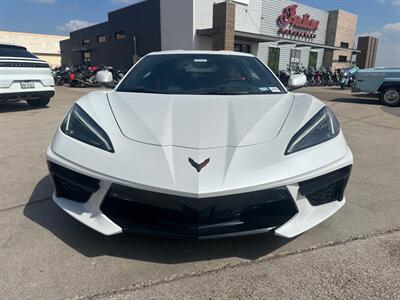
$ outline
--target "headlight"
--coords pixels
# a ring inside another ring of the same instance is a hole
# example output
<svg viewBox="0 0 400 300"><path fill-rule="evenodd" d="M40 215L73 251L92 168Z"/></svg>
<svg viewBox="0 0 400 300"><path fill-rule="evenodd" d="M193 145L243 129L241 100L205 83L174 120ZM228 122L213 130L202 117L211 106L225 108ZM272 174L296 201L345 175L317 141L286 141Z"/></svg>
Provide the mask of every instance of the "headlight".
<svg viewBox="0 0 400 300"><path fill-rule="evenodd" d="M284 155L286 155L311 147L324 142L337 136L340 131L340 127L338 121L333 113L328 107L324 107L294 135L290 141L286 150Z"/></svg>
<svg viewBox="0 0 400 300"><path fill-rule="evenodd" d="M75 104L68 113L62 123L60 127L61 131L67 135L80 141L99 148L105 150L109 152L114 152L114 150L111 142L105 131L87 114L82 108Z"/></svg>

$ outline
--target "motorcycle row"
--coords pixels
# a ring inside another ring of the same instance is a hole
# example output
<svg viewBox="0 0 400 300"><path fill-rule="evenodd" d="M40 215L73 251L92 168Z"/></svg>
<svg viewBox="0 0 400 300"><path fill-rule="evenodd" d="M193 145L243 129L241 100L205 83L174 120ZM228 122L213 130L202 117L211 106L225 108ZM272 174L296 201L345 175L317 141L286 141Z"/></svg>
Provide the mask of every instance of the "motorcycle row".
<svg viewBox="0 0 400 300"><path fill-rule="evenodd" d="M352 87L353 85L355 75L359 69L358 67L354 65L349 68L333 71L322 66L317 69L311 67L307 68L303 66L298 66L292 68L288 65L286 70L280 70L278 76L282 83L287 86L289 81L289 77L294 74L304 74L307 80L305 86L340 86L342 90L347 87ZM100 86L97 80L96 74L100 71L107 71L111 73L112 77L112 81L108 87L115 87L121 79L125 76L127 70L119 69L109 66L100 65L94 66L81 65L79 66L70 66L72 67L63 66L52 69L52 73L55 83L55 85L60 86L67 84L73 87L96 87Z"/></svg>
<svg viewBox="0 0 400 300"><path fill-rule="evenodd" d="M110 66L106 66L102 65L94 66L81 65L79 66L70 66L72 67L63 66L52 69L52 73L55 83L55 85L60 86L67 84L72 87L99 87L100 85L97 80L96 75L99 71L109 71L112 75L112 82L109 87L113 87L117 85L120 80L124 77L127 71L122 69L118 69Z"/></svg>
<svg viewBox="0 0 400 300"><path fill-rule="evenodd" d="M340 86L342 90L348 87L352 87L354 80L355 75L359 69L355 64L352 68L340 69L333 71L322 66L317 69L311 67L307 68L303 66L299 66L292 68L288 65L286 70L279 70L279 78L284 85L287 87L290 75L297 74L304 74L307 80L305 86Z"/></svg>

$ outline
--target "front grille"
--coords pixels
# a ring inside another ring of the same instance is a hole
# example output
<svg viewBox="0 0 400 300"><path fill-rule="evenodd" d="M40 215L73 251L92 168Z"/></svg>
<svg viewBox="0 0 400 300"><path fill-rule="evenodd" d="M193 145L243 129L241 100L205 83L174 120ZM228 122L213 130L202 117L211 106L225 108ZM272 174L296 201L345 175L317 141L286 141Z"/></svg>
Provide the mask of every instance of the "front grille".
<svg viewBox="0 0 400 300"><path fill-rule="evenodd" d="M288 190L284 187L252 192L224 196L204 198L192 198L141 190L113 184L110 189L101 206L102 212L126 231L150 234L158 234L191 238L201 236L224 234L243 231L248 231L266 228L277 227L285 223L297 213L297 208Z"/></svg>
<svg viewBox="0 0 400 300"><path fill-rule="evenodd" d="M66 198L70 200L83 203L89 200L90 196L99 189L99 180L90 177L76 172L68 169L61 166L48 161L48 165L49 171L54 183L56 196Z"/></svg>
<svg viewBox="0 0 400 300"><path fill-rule="evenodd" d="M344 196L344 191L348 181L350 175L351 169L351 165L346 167L318 177L305 181L299 183L299 187L300 193L306 197L313 206L320 205L335 201L342 201Z"/></svg>

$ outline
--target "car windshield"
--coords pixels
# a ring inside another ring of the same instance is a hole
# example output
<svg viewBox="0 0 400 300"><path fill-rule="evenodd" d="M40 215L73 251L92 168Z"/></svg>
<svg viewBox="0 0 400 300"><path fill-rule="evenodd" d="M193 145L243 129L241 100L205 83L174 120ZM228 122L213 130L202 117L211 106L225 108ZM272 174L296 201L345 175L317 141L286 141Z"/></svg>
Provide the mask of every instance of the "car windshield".
<svg viewBox="0 0 400 300"><path fill-rule="evenodd" d="M206 54L169 54L165 55L150 55L142 59L128 74L118 87L116 91L125 92L154 93L167 94L204 94L211 95L268 94L273 94L286 93L285 89L268 68L260 61L256 57L236 55Z"/></svg>

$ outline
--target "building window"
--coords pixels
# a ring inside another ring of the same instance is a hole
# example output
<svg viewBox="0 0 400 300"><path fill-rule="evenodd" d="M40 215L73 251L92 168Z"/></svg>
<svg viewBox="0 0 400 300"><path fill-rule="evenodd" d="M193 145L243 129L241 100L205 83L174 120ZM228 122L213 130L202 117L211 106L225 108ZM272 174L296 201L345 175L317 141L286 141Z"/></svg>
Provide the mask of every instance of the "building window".
<svg viewBox="0 0 400 300"><path fill-rule="evenodd" d="M308 68L312 68L316 69L317 65L318 56L318 52L312 51L310 51L309 60Z"/></svg>
<svg viewBox="0 0 400 300"><path fill-rule="evenodd" d="M299 67L300 67L300 65L301 51L296 49L291 49L290 56L290 64L289 64L291 69L295 69Z"/></svg>
<svg viewBox="0 0 400 300"><path fill-rule="evenodd" d="M251 53L251 46L247 44L243 44L235 43L234 46L234 51L238 52Z"/></svg>
<svg viewBox="0 0 400 300"><path fill-rule="evenodd" d="M118 40L125 39L126 37L125 31L119 31L115 33L115 39Z"/></svg>
<svg viewBox="0 0 400 300"><path fill-rule="evenodd" d="M340 45L341 48L349 48L349 43L343 42L341 42Z"/></svg>
<svg viewBox="0 0 400 300"><path fill-rule="evenodd" d="M83 60L84 64L90 64L91 60L91 56L90 52L86 51L87 52L83 52Z"/></svg>
<svg viewBox="0 0 400 300"><path fill-rule="evenodd" d="M340 55L338 61L341 62L347 62L347 56L344 56Z"/></svg>
<svg viewBox="0 0 400 300"><path fill-rule="evenodd" d="M83 46L84 45L86 45L90 43L90 39L88 38L84 39L82 41Z"/></svg>
<svg viewBox="0 0 400 300"><path fill-rule="evenodd" d="M102 43L106 42L106 36L104 35L99 35L101 36L97 36L97 43Z"/></svg>
<svg viewBox="0 0 400 300"><path fill-rule="evenodd" d="M270 47L269 48L268 61L268 65L272 71L276 74L279 74L279 68L280 52L280 48Z"/></svg>

